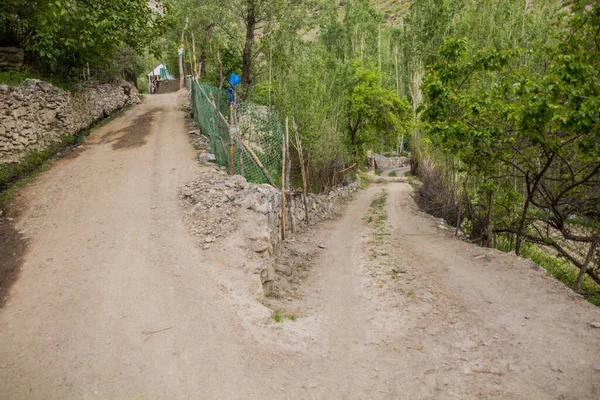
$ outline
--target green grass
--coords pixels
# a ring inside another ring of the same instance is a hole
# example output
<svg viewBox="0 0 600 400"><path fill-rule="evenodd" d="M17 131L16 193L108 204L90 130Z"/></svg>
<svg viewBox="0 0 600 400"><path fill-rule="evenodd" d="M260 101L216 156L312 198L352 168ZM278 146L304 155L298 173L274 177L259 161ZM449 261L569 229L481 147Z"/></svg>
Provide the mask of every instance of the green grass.
<svg viewBox="0 0 600 400"><path fill-rule="evenodd" d="M382 191L375 196L371 203L370 207L374 209L380 209L384 207L386 203L387 199L387 193L386 191L382 189Z"/></svg>
<svg viewBox="0 0 600 400"><path fill-rule="evenodd" d="M285 312L285 310L280 309L276 309L272 314L272 317L275 322L279 323L283 322L283 320L287 319L292 321L296 321L298 317L294 314L290 314Z"/></svg>
<svg viewBox="0 0 600 400"><path fill-rule="evenodd" d="M381 175L383 171L382 169L378 168L377 167L374 171L375 175L380 176L381 176Z"/></svg>
<svg viewBox="0 0 600 400"><path fill-rule="evenodd" d="M273 320L278 323L282 322L283 318L283 311L279 309L278 309L274 311L272 315Z"/></svg>
<svg viewBox="0 0 600 400"><path fill-rule="evenodd" d="M526 243L523 247L521 253L522 256L530 259L548 271L554 277L564 283L567 287L572 287L578 275L579 271L566 260L549 254L541 249L537 245ZM589 302L600 307L600 286L588 276L585 276L583 281L582 288L584 296Z"/></svg>
<svg viewBox="0 0 600 400"><path fill-rule="evenodd" d="M391 177L397 177L397 175L396 171L391 171L393 172L390 172L388 176Z"/></svg>
<svg viewBox="0 0 600 400"><path fill-rule="evenodd" d="M360 172L359 175L360 182L359 189L367 189L372 180L368 174L364 172Z"/></svg>
<svg viewBox="0 0 600 400"><path fill-rule="evenodd" d="M375 195L372 201L367 215L363 219L367 221L368 224L371 224L374 229L374 238L379 239L389 234L386 229L386 221L389 220L385 210L385 206L387 199L387 193L385 189L382 189L379 193Z"/></svg>
<svg viewBox="0 0 600 400"><path fill-rule="evenodd" d="M24 84L27 79L39 79L52 84L53 85L60 88L71 91L77 90L78 81L77 80L51 75L41 74L31 70L24 70L20 71L10 70L5 71L0 71L0 84L6 84L10 86L18 86Z"/></svg>
<svg viewBox="0 0 600 400"><path fill-rule="evenodd" d="M546 270L556 279L560 281L569 287L572 287L580 271L565 259L558 257L543 250L539 245L525 242L521 249L521 256L531 260ZM600 286L588 276L585 276L583 281L582 288L585 298L593 304L600 306ZM510 252L514 251L514 243L511 243L507 237L499 235L496 238L496 248L505 252Z"/></svg>

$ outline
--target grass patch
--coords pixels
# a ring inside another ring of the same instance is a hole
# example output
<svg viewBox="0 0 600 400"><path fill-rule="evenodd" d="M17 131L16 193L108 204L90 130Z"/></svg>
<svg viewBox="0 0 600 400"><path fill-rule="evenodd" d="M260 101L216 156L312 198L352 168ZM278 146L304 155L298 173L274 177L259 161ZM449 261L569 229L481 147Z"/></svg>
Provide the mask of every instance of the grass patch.
<svg viewBox="0 0 600 400"><path fill-rule="evenodd" d="M360 181L359 188L362 189L367 189L369 185L372 181L368 173L362 172L358 174L360 175L359 176Z"/></svg>
<svg viewBox="0 0 600 400"><path fill-rule="evenodd" d="M297 321L297 316L294 314L286 313L285 310L281 309L276 309L272 314L272 318L275 322L280 323L282 322L286 319L293 321Z"/></svg>
<svg viewBox="0 0 600 400"><path fill-rule="evenodd" d="M0 71L0 84L6 84L10 86L18 86L24 84L27 79L38 79L50 83L55 86L66 90L73 91L77 90L78 82L77 80L51 75L40 74L33 70L22 70L18 71L14 70L9 70L5 71Z"/></svg>
<svg viewBox="0 0 600 400"><path fill-rule="evenodd" d="M523 247L521 253L523 257L530 259L548 271L554 277L564 283L567 287L572 287L578 275L578 271L571 263L564 259L559 258L542 250L537 245L526 243ZM587 275L583 279L582 291L586 300L595 305L600 307L600 286Z"/></svg>
<svg viewBox="0 0 600 400"><path fill-rule="evenodd" d="M391 177L397 177L397 175L396 171L393 171L389 173L388 176Z"/></svg>
<svg viewBox="0 0 600 400"><path fill-rule="evenodd" d="M376 195L372 201L370 207L374 209L381 208L385 206L387 199L387 193L386 191L382 189L381 192Z"/></svg>
<svg viewBox="0 0 600 400"><path fill-rule="evenodd" d="M374 171L375 175L380 176L381 176L381 175L383 171L382 169L378 168L377 167Z"/></svg>
<svg viewBox="0 0 600 400"><path fill-rule="evenodd" d="M389 219L385 210L385 206L387 199L387 193L385 189L382 189L379 193L375 195L372 201L367 215L363 219L367 221L367 223L372 225L374 229L374 234L375 240L380 240L384 236L389 234L386 229L386 221Z"/></svg>
<svg viewBox="0 0 600 400"><path fill-rule="evenodd" d="M272 315L273 320L278 323L282 322L283 318L283 311L279 309L278 309L274 311Z"/></svg>

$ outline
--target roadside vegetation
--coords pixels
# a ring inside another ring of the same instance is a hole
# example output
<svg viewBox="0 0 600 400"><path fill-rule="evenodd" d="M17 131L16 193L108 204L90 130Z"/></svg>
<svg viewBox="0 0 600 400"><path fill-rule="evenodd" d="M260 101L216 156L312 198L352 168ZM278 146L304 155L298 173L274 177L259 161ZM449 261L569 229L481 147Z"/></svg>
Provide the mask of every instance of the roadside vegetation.
<svg viewBox="0 0 600 400"><path fill-rule="evenodd" d="M86 1L76 0L4 0L0 6L0 47L15 47L24 50L25 62L20 71L0 72L0 83L16 85L28 78L38 78L68 89L75 89L78 82L85 81L108 82L123 79L136 84L138 77L160 52L156 47L157 39L168 25L169 2L138 0L115 1L109 0Z"/></svg>

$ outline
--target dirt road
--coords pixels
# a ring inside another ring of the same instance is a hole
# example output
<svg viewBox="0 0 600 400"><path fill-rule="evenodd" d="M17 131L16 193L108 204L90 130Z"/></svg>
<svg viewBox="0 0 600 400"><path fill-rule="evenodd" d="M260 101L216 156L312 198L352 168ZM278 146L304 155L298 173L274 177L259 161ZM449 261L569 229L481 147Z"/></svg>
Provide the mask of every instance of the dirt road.
<svg viewBox="0 0 600 400"><path fill-rule="evenodd" d="M600 397L600 331L588 323L600 320L600 312L522 259L463 243L416 210L407 183L376 184L358 194L337 220L324 222L285 244L289 251L315 255L292 267L307 269L307 278L297 285L296 296L272 302L294 317L279 323L265 318L272 312L238 288L235 277L243 277L243 252L201 249L186 229L177 200L177 187L195 178L200 170L188 140L180 105L182 93L147 97L146 101L95 132L81 151L61 161L22 190L14 206L22 209L16 227L28 240L21 271L0 314L0 397L10 399L159 399L168 398L287 399L427 399L431 398L592 399Z"/></svg>

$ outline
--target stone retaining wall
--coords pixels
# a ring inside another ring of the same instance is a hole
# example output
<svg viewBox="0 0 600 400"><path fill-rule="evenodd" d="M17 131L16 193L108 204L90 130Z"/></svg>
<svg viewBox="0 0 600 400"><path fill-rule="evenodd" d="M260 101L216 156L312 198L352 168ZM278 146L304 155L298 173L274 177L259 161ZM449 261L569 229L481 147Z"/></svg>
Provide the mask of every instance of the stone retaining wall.
<svg viewBox="0 0 600 400"><path fill-rule="evenodd" d="M410 158L404 157L387 157L379 154L375 154L374 157L378 168L385 168L404 167L410 165Z"/></svg>
<svg viewBox="0 0 600 400"><path fill-rule="evenodd" d="M337 206L344 200L348 200L359 187L359 182L357 181L344 186L338 186L332 189L326 194L321 194L317 195L310 193L307 195L306 208L304 202L304 197L302 191L295 191L288 195L286 201L286 233L291 233L292 228L301 229L306 226L306 217L308 209L308 218L311 223L328 217L337 210ZM282 227L281 222L281 202L282 198L280 190L275 189L268 185L261 185L257 191L259 195L258 206L257 210L267 215L269 229L271 233L270 240L273 245L277 245L281 240L281 233Z"/></svg>
<svg viewBox="0 0 600 400"><path fill-rule="evenodd" d="M270 294L275 276L273 250L281 241L281 191L269 185L260 185L247 182L242 176L229 176L218 168L204 168L197 179L181 187L179 191L180 203L184 210L184 219L188 225L192 234L197 237L203 249L207 250L214 246L226 247L228 243L246 243L242 246L253 254L257 254L260 259L252 261L252 256L248 256L245 268L255 269L251 266L254 261L256 274L260 279L261 291L265 294ZM296 191L288 195L286 231L290 233L293 225L297 231L307 229L306 214L308 209L310 224L332 215L343 201L348 199L359 189L359 181L334 188L325 195L308 194L305 208L302 191ZM237 251L229 247L226 252Z"/></svg>
<svg viewBox="0 0 600 400"><path fill-rule="evenodd" d="M38 80L30 79L24 85L15 87L0 84L0 163L19 162L28 151L41 149L50 143L68 135L73 135L127 105L140 102L137 90L130 83L107 84L85 87L78 91L70 92Z"/></svg>
<svg viewBox="0 0 600 400"><path fill-rule="evenodd" d="M269 231L268 241L276 246L281 240L281 190L266 184L255 184L247 182L243 176L229 176L223 171L217 168L206 168L197 179L180 188L180 197L183 206L191 220L197 221L196 226L192 227L192 233L200 237L203 242L209 243L227 236L236 229L237 212L244 210L250 210L262 216ZM359 187L359 182L357 181L335 187L326 194L308 194L305 208L302 191L294 191L287 196L287 214L286 231L290 232L293 226L299 230L306 225L307 208L310 223L326 218L334 212L341 201L349 198Z"/></svg>

